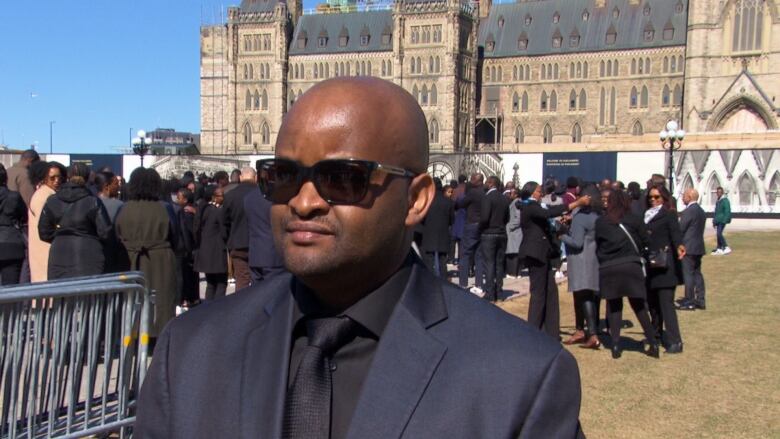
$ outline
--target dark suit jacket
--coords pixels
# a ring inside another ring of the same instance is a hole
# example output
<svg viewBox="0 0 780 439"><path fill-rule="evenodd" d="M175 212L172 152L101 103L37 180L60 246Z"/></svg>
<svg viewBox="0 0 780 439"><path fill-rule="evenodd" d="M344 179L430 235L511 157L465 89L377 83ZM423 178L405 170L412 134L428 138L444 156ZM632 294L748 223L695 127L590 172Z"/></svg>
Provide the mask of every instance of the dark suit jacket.
<svg viewBox="0 0 780 439"><path fill-rule="evenodd" d="M682 284L682 273L681 264L677 257L677 248L682 242L682 236L677 216L675 212L662 208L647 224L646 228L649 235L648 242L648 251L663 251L666 247L667 251L667 267L663 268L654 268L648 267L647 280L648 288L656 289L661 288L673 288L677 285Z"/></svg>
<svg viewBox="0 0 780 439"><path fill-rule="evenodd" d="M450 250L450 228L454 221L454 203L443 195L440 191L437 191L432 204L422 224L422 251L433 252L448 253Z"/></svg>
<svg viewBox="0 0 780 439"><path fill-rule="evenodd" d="M244 199L250 192L258 187L253 183L241 183L233 188L230 192L225 193L222 209L223 218L222 221L222 236L229 250L242 249L240 250L249 249L249 241L245 211Z"/></svg>
<svg viewBox="0 0 780 439"><path fill-rule="evenodd" d="M527 204L517 201L520 205L521 213L521 226L523 233L523 238L520 246L519 255L522 258L531 258L543 262L558 255L560 251L558 242L554 235L549 222L549 218L554 218L562 215L569 207L565 205L551 206L545 209L537 201L531 201Z"/></svg>
<svg viewBox="0 0 780 439"><path fill-rule="evenodd" d="M484 196L481 202L480 227L482 233L500 235L506 235L506 225L509 220L509 200L497 190L493 190Z"/></svg>
<svg viewBox="0 0 780 439"><path fill-rule="evenodd" d="M683 235L682 241L686 248L686 254L695 255L704 255L706 252L703 238L706 220L705 211L696 203L691 203L680 213L680 228Z"/></svg>
<svg viewBox="0 0 780 439"><path fill-rule="evenodd" d="M382 335L360 394L347 437L351 439L437 438L574 438L579 432L580 381L576 361L561 345L517 318L434 276L417 260L408 283ZM290 274L283 274L216 301L196 307L173 321L158 339L153 361L139 396L135 438L280 438L291 344L293 305ZM490 368L502 373L484 373Z"/></svg>
<svg viewBox="0 0 780 439"><path fill-rule="evenodd" d="M247 195L244 200L249 241L249 267L263 268L282 267L283 263L281 256L276 250L274 244L270 221L270 214L271 204L262 194L259 188L255 186Z"/></svg>

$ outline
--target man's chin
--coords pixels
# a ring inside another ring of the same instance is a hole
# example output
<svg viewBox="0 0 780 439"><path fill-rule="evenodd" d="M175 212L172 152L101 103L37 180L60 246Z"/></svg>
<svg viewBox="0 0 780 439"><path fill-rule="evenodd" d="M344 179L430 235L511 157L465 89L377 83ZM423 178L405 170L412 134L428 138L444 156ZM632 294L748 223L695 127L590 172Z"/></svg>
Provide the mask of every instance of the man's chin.
<svg viewBox="0 0 780 439"><path fill-rule="evenodd" d="M336 270L338 265L327 252L311 249L294 248L292 249L287 249L284 254L284 260L287 270L294 275L300 277L315 277L325 275Z"/></svg>

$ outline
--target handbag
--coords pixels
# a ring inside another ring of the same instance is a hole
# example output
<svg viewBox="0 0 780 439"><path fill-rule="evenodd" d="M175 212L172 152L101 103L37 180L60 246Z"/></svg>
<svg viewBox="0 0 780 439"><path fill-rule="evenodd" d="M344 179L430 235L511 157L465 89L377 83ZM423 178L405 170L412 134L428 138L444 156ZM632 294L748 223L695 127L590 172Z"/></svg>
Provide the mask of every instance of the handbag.
<svg viewBox="0 0 780 439"><path fill-rule="evenodd" d="M650 267L653 268L668 268L668 255L669 247L667 246L660 250L653 250L648 252L647 260Z"/></svg>
<svg viewBox="0 0 780 439"><path fill-rule="evenodd" d="M646 266L646 260L642 255L636 243L631 235L627 230L622 223L618 223L619 226L627 236L633 247L639 257L643 275L647 277Z"/></svg>

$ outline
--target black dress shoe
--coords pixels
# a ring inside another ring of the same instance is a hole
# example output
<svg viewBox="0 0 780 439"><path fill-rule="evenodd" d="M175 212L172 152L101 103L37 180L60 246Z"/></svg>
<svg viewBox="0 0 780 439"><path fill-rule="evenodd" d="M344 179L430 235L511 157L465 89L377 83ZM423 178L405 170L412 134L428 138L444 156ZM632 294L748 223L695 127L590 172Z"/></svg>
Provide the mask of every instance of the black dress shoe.
<svg viewBox="0 0 780 439"><path fill-rule="evenodd" d="M660 358L660 354L659 345L657 344L650 344L647 350L645 350L645 354L651 357L656 359Z"/></svg>
<svg viewBox="0 0 780 439"><path fill-rule="evenodd" d="M706 310L706 307L704 303L698 304L698 303L694 305L696 309L701 310Z"/></svg>
<svg viewBox="0 0 780 439"><path fill-rule="evenodd" d="M675 306L677 310L686 311L693 311L697 309L697 306L690 302L681 302L683 303L679 303Z"/></svg>
<svg viewBox="0 0 780 439"><path fill-rule="evenodd" d="M611 349L611 354L613 359L618 359L621 357L622 353L621 349L617 346L613 346Z"/></svg>
<svg viewBox="0 0 780 439"><path fill-rule="evenodd" d="M678 343L670 344L666 349L666 354L675 354L682 353L683 351L683 346L682 341Z"/></svg>

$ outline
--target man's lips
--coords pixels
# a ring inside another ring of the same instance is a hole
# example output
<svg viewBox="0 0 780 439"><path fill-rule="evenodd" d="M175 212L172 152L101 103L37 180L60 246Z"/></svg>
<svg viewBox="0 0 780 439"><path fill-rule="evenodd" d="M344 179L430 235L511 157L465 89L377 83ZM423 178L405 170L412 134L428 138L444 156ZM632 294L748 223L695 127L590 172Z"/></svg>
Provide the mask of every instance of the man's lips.
<svg viewBox="0 0 780 439"><path fill-rule="evenodd" d="M326 236L334 234L332 230L325 226L316 223L300 222L292 222L286 225L285 231L291 236L293 242L297 244L306 244L311 243Z"/></svg>

